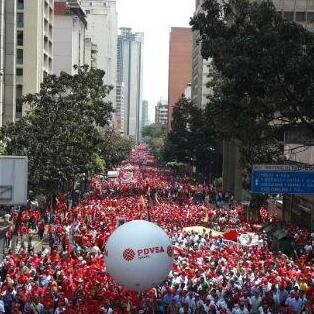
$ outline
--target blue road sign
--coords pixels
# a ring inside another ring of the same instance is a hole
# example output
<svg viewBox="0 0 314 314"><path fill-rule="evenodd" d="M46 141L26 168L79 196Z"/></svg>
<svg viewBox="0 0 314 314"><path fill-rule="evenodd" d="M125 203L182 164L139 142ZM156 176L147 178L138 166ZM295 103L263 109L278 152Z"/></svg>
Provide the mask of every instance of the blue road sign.
<svg viewBox="0 0 314 314"><path fill-rule="evenodd" d="M252 193L265 194L310 194L314 195L314 170L309 170L306 171L302 170L279 170L273 169L269 170L263 169L253 169L252 176Z"/></svg>

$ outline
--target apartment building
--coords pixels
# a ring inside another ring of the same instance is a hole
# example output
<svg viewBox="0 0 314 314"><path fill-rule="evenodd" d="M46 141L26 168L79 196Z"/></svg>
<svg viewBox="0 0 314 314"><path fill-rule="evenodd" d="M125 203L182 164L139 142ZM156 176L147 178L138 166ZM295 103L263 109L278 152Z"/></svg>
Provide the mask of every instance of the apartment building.
<svg viewBox="0 0 314 314"><path fill-rule="evenodd" d="M87 22L84 10L82 8L79 0L73 0L69 1L63 0L55 0L53 36L54 40L53 51L53 70L54 74L59 75L61 71L71 74L77 73L73 65L83 66L82 65L91 63L92 53L92 42L90 48L90 54L86 52L85 44L90 44L86 40L86 34Z"/></svg>
<svg viewBox="0 0 314 314"><path fill-rule="evenodd" d="M38 92L45 76L52 73L53 47L53 31L54 9L54 0L44 0L40 1L26 0L17 0L16 23L16 41L17 45L16 50L16 99L26 94ZM16 112L16 118L20 118L29 108L22 108L17 101Z"/></svg>

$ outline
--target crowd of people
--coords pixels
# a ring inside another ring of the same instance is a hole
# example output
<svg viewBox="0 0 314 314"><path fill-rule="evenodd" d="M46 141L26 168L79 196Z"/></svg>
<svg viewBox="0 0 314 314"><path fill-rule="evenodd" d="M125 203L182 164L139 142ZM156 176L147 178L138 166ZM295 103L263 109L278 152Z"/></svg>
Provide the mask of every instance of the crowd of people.
<svg viewBox="0 0 314 314"><path fill-rule="evenodd" d="M272 252L267 245L267 237L256 223L247 222L243 207L235 203L231 194L218 192L211 186L193 183L187 178L178 178L168 171L161 170L152 166L153 160L145 146L140 146L133 153L128 162L121 166L119 178L110 180L96 178L91 181L89 191L80 203L69 208L66 196L60 195L53 213L43 209L29 209L12 214L10 218L12 225L7 229L5 246L9 249L0 267L0 313L27 314L96 313L199 314L218 313L241 314L314 313L314 286L313 239L310 232L291 225L285 225L295 236L297 242L305 248L294 260L279 252ZM162 227L168 234L174 246L174 264L171 272L164 282L148 291L137 293L125 289L114 282L107 273L104 252L107 239L121 222L135 219L148 219ZM236 241L227 241L222 234L234 229L237 233L254 232L263 241L248 247ZM205 226L220 232L220 236L206 229L196 232L185 227ZM34 238L43 242L38 248L34 247Z"/></svg>

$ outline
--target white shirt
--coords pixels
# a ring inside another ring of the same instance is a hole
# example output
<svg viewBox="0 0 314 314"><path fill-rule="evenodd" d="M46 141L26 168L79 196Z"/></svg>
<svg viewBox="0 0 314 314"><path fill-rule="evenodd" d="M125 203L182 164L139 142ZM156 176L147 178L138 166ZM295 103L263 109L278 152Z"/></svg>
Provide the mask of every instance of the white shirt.
<svg viewBox="0 0 314 314"><path fill-rule="evenodd" d="M110 306L108 309L104 309L103 312L105 314L113 314L113 310Z"/></svg>
<svg viewBox="0 0 314 314"><path fill-rule="evenodd" d="M0 302L0 313L5 313L4 303L1 299Z"/></svg>

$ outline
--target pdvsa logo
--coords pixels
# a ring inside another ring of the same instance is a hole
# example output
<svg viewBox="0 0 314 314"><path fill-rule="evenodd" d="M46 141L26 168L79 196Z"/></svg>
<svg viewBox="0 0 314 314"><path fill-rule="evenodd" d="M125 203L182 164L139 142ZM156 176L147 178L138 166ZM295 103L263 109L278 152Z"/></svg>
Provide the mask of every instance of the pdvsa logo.
<svg viewBox="0 0 314 314"><path fill-rule="evenodd" d="M144 259L149 258L153 255L158 254L162 254L166 252L166 254L170 257L174 256L173 255L173 250L171 246L168 246L166 250L162 246L158 246L154 247L139 249L136 252L132 249L127 249L123 251L123 259L129 262L133 260L137 257L139 259Z"/></svg>
<svg viewBox="0 0 314 314"><path fill-rule="evenodd" d="M131 261L135 258L135 254L134 250L130 249L125 249L127 250L124 250L123 254L123 258L127 261Z"/></svg>

